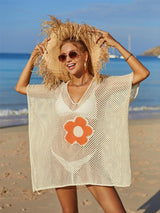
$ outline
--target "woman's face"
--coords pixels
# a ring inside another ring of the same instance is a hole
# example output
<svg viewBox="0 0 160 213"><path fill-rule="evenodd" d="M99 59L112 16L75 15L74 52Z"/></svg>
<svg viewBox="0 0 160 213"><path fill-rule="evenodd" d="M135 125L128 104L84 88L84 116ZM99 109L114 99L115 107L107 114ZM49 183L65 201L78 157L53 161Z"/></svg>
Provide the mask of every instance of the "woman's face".
<svg viewBox="0 0 160 213"><path fill-rule="evenodd" d="M73 75L80 76L85 72L86 72L85 69L84 65L86 61L87 63L88 54L89 53L85 52L84 53L77 47L70 42L68 42L64 44L61 49L61 53L60 53L63 58L65 58L65 60L61 62L68 72ZM66 55L66 59L65 57Z"/></svg>

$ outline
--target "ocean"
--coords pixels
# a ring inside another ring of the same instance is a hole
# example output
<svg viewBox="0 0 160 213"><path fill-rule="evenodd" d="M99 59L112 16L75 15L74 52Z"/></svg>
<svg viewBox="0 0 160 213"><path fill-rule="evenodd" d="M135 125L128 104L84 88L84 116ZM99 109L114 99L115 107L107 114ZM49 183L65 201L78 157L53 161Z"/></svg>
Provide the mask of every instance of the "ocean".
<svg viewBox="0 0 160 213"><path fill-rule="evenodd" d="M0 126L1 128L9 126L23 125L28 123L28 118L27 99L25 95L19 94L16 92L14 88L22 71L30 56L30 54L22 54L4 53L0 53ZM156 57L148 57L136 56L150 71L150 75L145 81L141 82L138 96L131 104L129 110L129 119L135 119L156 118L160 118L160 59ZM103 74L116 75L122 75L130 73L132 71L124 59L114 58L116 59L110 59L106 66L102 72ZM33 74L32 75L30 84L38 84L42 82L42 78L37 75Z"/></svg>

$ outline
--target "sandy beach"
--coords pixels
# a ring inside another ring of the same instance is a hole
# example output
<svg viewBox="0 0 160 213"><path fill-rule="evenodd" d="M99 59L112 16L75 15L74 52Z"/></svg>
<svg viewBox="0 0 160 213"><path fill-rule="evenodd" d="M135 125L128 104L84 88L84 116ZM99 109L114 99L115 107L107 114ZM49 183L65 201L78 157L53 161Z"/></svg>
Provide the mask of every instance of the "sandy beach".
<svg viewBox="0 0 160 213"><path fill-rule="evenodd" d="M59 213L62 211L54 189L41 191L38 193L33 193L31 187L30 168L28 134L28 125L24 126L21 126L5 128L0 128L0 211L6 213L17 213L21 212L34 213ZM129 120L130 145L131 149L132 179L132 186L125 188L116 188L120 196L128 213L153 213L160 212L160 119L144 119L142 120ZM102 213L103 211L92 196L85 187L78 187L78 197L80 213Z"/></svg>

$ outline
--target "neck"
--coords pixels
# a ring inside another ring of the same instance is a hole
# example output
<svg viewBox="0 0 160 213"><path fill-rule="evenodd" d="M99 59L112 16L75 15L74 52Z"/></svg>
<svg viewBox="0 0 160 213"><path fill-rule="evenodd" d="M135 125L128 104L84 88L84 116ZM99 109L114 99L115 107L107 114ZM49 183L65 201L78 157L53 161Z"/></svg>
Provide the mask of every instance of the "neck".
<svg viewBox="0 0 160 213"><path fill-rule="evenodd" d="M89 83L92 78L92 76L88 73L84 73L83 75L79 77L73 76L72 75L71 81L70 81L72 86L82 86L88 83L88 81Z"/></svg>

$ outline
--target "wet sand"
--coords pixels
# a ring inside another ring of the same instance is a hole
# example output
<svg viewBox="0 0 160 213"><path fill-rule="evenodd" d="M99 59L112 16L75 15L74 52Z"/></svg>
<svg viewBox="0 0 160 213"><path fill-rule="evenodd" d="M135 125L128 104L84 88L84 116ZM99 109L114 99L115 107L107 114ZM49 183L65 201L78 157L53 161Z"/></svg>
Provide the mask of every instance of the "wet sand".
<svg viewBox="0 0 160 213"><path fill-rule="evenodd" d="M21 212L34 213L59 213L62 211L54 189L41 191L40 193L32 193L30 171L29 151L28 134L28 125L24 126L21 126L5 128L0 129L0 211L6 213L17 213ZM116 188L128 213L153 213L160 212L160 119L144 119L142 120L130 120L129 123L130 143L131 151L132 177L132 186L125 188ZM99 205L85 187L78 187L78 197L80 213L102 213L103 211Z"/></svg>

